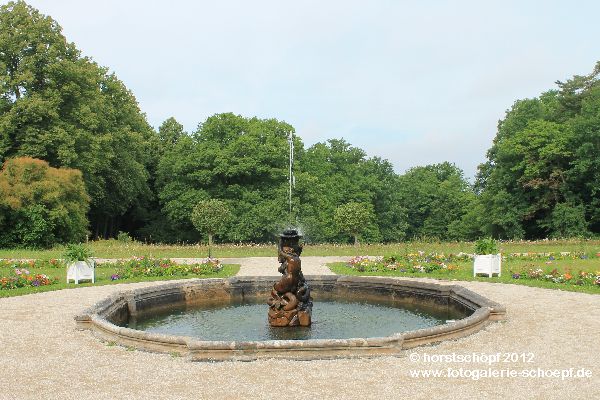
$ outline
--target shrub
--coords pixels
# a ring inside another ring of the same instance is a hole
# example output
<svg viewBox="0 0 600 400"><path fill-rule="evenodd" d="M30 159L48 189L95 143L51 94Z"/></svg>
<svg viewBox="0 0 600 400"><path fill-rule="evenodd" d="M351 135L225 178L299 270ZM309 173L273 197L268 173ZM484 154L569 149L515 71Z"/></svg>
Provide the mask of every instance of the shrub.
<svg viewBox="0 0 600 400"><path fill-rule="evenodd" d="M0 247L49 247L57 243L65 243L83 240L87 232L87 213L90 200L86 192L81 172L73 169L53 168L45 161L26 157L8 159L0 172Z"/></svg>
<svg viewBox="0 0 600 400"><path fill-rule="evenodd" d="M65 250L62 256L68 262L85 261L93 256L92 250L80 243L78 244L71 244L67 245Z"/></svg>
<svg viewBox="0 0 600 400"><path fill-rule="evenodd" d="M475 253L479 255L498 254L498 248L497 241L492 238L484 238L476 241L475 246Z"/></svg>
<svg viewBox="0 0 600 400"><path fill-rule="evenodd" d="M132 242L132 238L131 237L127 232L119 231L117 237L117 241L121 242L122 243L127 243Z"/></svg>

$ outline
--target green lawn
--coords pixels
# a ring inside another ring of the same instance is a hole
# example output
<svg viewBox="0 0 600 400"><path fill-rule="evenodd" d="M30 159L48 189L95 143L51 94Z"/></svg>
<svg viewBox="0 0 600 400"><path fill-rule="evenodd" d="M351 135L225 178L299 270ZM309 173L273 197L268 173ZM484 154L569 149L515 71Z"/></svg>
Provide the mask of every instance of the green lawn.
<svg viewBox="0 0 600 400"><path fill-rule="evenodd" d="M341 264L332 264L331 268L335 273L350 275L369 275L421 277L455 280L474 280L490 282L510 283L548 288L600 294L600 287L587 285L580 286L569 284L527 279L512 279L512 273L524 271L533 268L541 268L546 274L555 268L562 273L569 272L574 275L582 271L594 272L600 271L600 240L547 240L543 241L526 241L504 242L499 243L500 252L504 255L515 253L531 253L528 257L510 257L502 263L503 275L499 278L472 278L472 261L463 261L455 263L458 271L436 271L429 273L416 273L382 270L376 272L358 271ZM394 244L366 244L358 246L329 244L325 245L305 244L302 256L349 256L366 255L375 256L404 255L421 251L426 254L433 253L453 254L473 252L474 244L469 242L434 242L416 241ZM126 258L145 256L152 258L201 258L207 255L207 245L149 245L137 242L121 242L114 240L89 242L95 257L102 258ZM241 245L225 244L213 246L213 256L219 258L231 257L276 256L276 244L258 245ZM60 279L58 284L33 288L23 288L7 290L0 290L0 297L11 296L77 287L73 284L65 284L66 268L50 268L31 269L33 274L45 274ZM0 249L0 259L34 259L47 260L60 258L65 248L57 247L47 250L9 249ZM161 277L111 281L110 276L116 271L108 267L100 265L97 270L97 285L152 280L180 279L180 277L167 278ZM559 253L568 252L585 255L588 259L582 259L577 256L552 261L546 256L534 255L538 253ZM201 277L226 277L236 274L240 266L226 265L222 271ZM12 275L13 270L7 267L0 267L0 277Z"/></svg>
<svg viewBox="0 0 600 400"><path fill-rule="evenodd" d="M177 276L167 277L163 276L153 277L145 277L129 279L111 280L111 276L116 272L115 268L111 266L103 266L103 263L96 266L95 283L87 282L78 284L70 283L66 283L66 267L52 268L28 268L32 274L44 274L50 277L58 277L58 283L52 285L36 287L27 287L5 290L0 290L0 297L9 297L64 289L68 289L80 287L126 283L149 281L169 280L199 278L225 278L235 275L239 270L240 266L235 264L224 264L223 269L218 272L200 275ZM8 267L0 267L0 277L12 275L15 269Z"/></svg>
<svg viewBox="0 0 600 400"><path fill-rule="evenodd" d="M419 251L445 253L445 254L462 252L473 253L474 244L470 242L435 242L414 241L394 244L364 244L359 246L330 244L315 245L305 244L302 256L339 256L405 254ZM102 240L89 243L95 257L104 258L127 258L137 256L145 256L157 258L201 258L207 256L208 250L207 245L149 245L137 242L122 243L116 240ZM600 252L600 240L551 240L547 241L527 241L505 242L500 243L500 249L502 253L529 252L555 252L566 251L593 254ZM234 257L276 256L276 244L247 245L222 244L213 246L213 258ZM60 258L65 248L61 246L46 250L16 249L0 249L0 259L5 258L28 259L32 258L43 259Z"/></svg>
<svg viewBox="0 0 600 400"><path fill-rule="evenodd" d="M521 273L526 270L540 268L546 273L550 273L555 268L561 273L569 271L574 275L581 271L599 273L600 267L600 258L559 260L549 262L548 258L537 260L508 259L502 261L502 273L500 277L487 277L483 276L473 277L473 261L452 262L459 268L455 271L440 270L427 273L420 273L402 272L398 270L359 271L350 267L345 263L332 263L327 265L335 274L362 276L392 276L430 278L453 281L478 281L496 283L505 283L545 288L596 294L600 294L600 286L578 285L528 279L524 278L515 279L511 276L515 272Z"/></svg>

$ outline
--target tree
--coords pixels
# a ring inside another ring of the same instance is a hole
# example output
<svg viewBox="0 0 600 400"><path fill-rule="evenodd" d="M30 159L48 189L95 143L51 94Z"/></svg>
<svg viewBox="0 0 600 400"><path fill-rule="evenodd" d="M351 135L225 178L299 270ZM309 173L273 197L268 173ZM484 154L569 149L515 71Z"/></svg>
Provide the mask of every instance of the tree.
<svg viewBox="0 0 600 400"><path fill-rule="evenodd" d="M551 233L550 236L556 238L564 238L585 237L589 237L588 224L585 218L585 209L583 205L576 205L565 203L558 203L554 208L550 216L547 220L542 222L543 225L548 228Z"/></svg>
<svg viewBox="0 0 600 400"><path fill-rule="evenodd" d="M174 117L170 117L161 124L158 131L158 136L161 143L163 147L167 147L171 148L176 145L180 138L186 135L183 125L178 122Z"/></svg>
<svg viewBox="0 0 600 400"><path fill-rule="evenodd" d="M209 257L211 257L211 249L213 241L213 236L224 228L230 217L230 211L227 205L224 201L217 199L209 199L197 203L191 215L191 220L194 226L199 232L208 234L209 252Z"/></svg>
<svg viewBox="0 0 600 400"><path fill-rule="evenodd" d="M49 247L57 243L81 242L87 234L87 224L86 213L89 207L89 197L86 192L81 172L73 169L58 169L50 167L46 161L24 157L6 160L0 174L0 247Z"/></svg>
<svg viewBox="0 0 600 400"><path fill-rule="evenodd" d="M237 242L250 241L272 241L276 232L282 228L288 220L287 199L288 165L288 133L294 129L288 124L272 119L246 118L229 113L214 115L201 124L193 135L181 137L172 150L166 151L159 164L157 178L158 195L163 211L181 232L182 239L193 240L195 234L189 218L193 208L199 201L217 197L229 203L236 225L224 233L224 239ZM295 137L297 154L303 153L303 148L300 139Z"/></svg>
<svg viewBox="0 0 600 400"><path fill-rule="evenodd" d="M409 223L407 230L408 236L412 238L436 238L440 240L454 239L463 232L457 225L468 211L474 200L473 189L465 179L461 170L451 163L443 163L412 168L399 178L395 187L399 194L400 203L406 210Z"/></svg>
<svg viewBox="0 0 600 400"><path fill-rule="evenodd" d="M487 234L502 238L526 237L531 239L550 236L555 237L565 235L586 235L589 230L600 233L600 199L597 188L600 184L597 172L600 167L600 162L597 156L600 150L600 62L591 74L584 76L576 76L564 82L557 81L559 90L551 90L541 94L538 98L517 101L498 126L498 131L492 147L487 153L488 161L479 168L478 184L481 194L480 198L483 209L481 221Z"/></svg>
<svg viewBox="0 0 600 400"><path fill-rule="evenodd" d="M91 196L91 208L89 213L96 236L110 236L117 231L122 218L130 209L151 196L148 180L156 134L147 123L132 94L117 77L87 58L81 56L75 45L66 40L58 23L21 0L0 6L0 162L8 158L26 156L45 160L53 167L75 168L82 172L87 191Z"/></svg>
<svg viewBox="0 0 600 400"><path fill-rule="evenodd" d="M396 189L398 179L390 162L376 157L368 158L363 150L352 146L343 139L336 139L321 143L317 143L298 156L298 169L295 193L298 199L299 221L306 235L305 240L320 242L332 242L346 240L332 222L336 208L340 204L351 202L370 203L376 216L362 233L362 238L368 241L398 241L404 238L408 224L406 210L402 205Z"/></svg>
<svg viewBox="0 0 600 400"><path fill-rule="evenodd" d="M334 222L340 231L352 235L354 240L354 245L358 246L358 237L373 220L375 216L371 205L367 203L350 202L342 205L336 208L334 216Z"/></svg>

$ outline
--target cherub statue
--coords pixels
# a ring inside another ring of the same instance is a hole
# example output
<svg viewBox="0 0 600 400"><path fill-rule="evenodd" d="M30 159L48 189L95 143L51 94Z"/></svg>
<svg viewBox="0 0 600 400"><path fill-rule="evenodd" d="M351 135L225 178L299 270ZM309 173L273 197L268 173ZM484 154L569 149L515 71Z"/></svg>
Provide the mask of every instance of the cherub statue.
<svg viewBox="0 0 600 400"><path fill-rule="evenodd" d="M300 255L302 248L298 243L296 238L296 243L282 240L278 250L278 259L281 264L277 270L283 275L279 281L273 285L271 296L267 302L270 307L269 316L271 325L278 326L310 325L310 315L312 308L312 302L310 296L310 290L302 273Z"/></svg>

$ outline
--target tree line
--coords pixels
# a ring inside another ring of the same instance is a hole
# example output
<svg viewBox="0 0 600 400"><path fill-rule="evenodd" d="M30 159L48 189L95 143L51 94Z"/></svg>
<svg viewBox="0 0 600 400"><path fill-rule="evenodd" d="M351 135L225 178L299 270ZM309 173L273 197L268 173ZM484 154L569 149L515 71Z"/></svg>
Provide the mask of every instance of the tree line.
<svg viewBox="0 0 600 400"><path fill-rule="evenodd" d="M43 246L92 238L111 238L123 231L140 240L152 242L198 242L209 234L197 230L190 219L197 204L218 198L227 206L229 219L220 232L212 232L220 242L270 242L281 229L292 225L300 228L309 242L345 242L358 237L367 242L395 242L416 238L434 238L442 240L469 240L484 236L503 238L536 238L596 235L600 232L599 188L600 106L599 63L591 74L572 78L536 98L517 101L498 124L498 132L473 185L458 167L448 162L412 168L403 174L396 174L389 160L367 156L364 151L343 140L334 139L306 147L300 136L293 134L296 178L291 216L288 209L288 137L295 129L288 123L274 119L247 118L231 113L213 115L189 133L172 117L155 130L148 123L131 91L112 73L81 54L74 44L68 42L57 22L20 0L0 6L0 164L0 247Z"/></svg>

